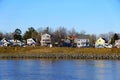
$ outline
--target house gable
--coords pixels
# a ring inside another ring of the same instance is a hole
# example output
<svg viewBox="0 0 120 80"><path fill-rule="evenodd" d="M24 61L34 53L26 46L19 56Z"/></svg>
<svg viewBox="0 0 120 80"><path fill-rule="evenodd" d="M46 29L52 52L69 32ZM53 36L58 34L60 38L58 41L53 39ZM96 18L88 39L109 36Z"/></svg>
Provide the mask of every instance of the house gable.
<svg viewBox="0 0 120 80"><path fill-rule="evenodd" d="M105 43L106 43L105 39L104 39L100 37L101 38L97 39L97 41L95 43L95 47L105 47Z"/></svg>
<svg viewBox="0 0 120 80"><path fill-rule="evenodd" d="M105 44L105 40L101 38L100 38L94 43L97 44Z"/></svg>
<svg viewBox="0 0 120 80"><path fill-rule="evenodd" d="M41 37L41 39L50 39L51 36L48 34L43 34Z"/></svg>
<svg viewBox="0 0 120 80"><path fill-rule="evenodd" d="M30 45L35 44L36 43L34 39L33 38L29 38L28 40L27 38L27 44Z"/></svg>

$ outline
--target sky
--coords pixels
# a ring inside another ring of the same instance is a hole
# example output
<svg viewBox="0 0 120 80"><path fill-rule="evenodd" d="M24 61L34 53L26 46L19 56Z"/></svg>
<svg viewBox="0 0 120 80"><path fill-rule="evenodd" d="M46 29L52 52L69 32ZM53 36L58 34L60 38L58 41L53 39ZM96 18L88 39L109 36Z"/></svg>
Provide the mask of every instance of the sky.
<svg viewBox="0 0 120 80"><path fill-rule="evenodd" d="M120 33L120 0L0 0L0 31L3 32L14 32L15 29L18 28L24 33L29 27L33 27L37 30L41 27L45 27L49 26L51 29L55 30L59 27L62 26L66 28L67 30L71 30L73 27L77 32L84 31L89 34L98 34L112 32Z"/></svg>

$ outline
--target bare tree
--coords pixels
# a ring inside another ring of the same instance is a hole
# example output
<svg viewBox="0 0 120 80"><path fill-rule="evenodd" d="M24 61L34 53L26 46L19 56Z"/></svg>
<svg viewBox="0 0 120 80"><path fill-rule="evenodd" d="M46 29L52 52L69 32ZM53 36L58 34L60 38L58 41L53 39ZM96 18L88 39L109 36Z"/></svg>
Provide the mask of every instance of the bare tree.
<svg viewBox="0 0 120 80"><path fill-rule="evenodd" d="M80 34L81 34L85 35L86 33L84 30L80 31L79 35Z"/></svg>
<svg viewBox="0 0 120 80"><path fill-rule="evenodd" d="M3 38L13 38L13 35L15 34L11 33L4 33L3 36Z"/></svg>
<svg viewBox="0 0 120 80"><path fill-rule="evenodd" d="M72 29L68 31L68 34L69 36L76 35L78 34L74 28L72 28Z"/></svg>
<svg viewBox="0 0 120 80"><path fill-rule="evenodd" d="M105 38L105 39L109 41L110 39L111 41L112 36L116 33L112 32L107 32L109 33L103 33L98 36L99 37Z"/></svg>
<svg viewBox="0 0 120 80"><path fill-rule="evenodd" d="M89 36L89 39L92 46L93 46L93 43L94 45L96 40L96 36L97 35L93 34Z"/></svg>
<svg viewBox="0 0 120 80"><path fill-rule="evenodd" d="M67 36L67 32L66 28L62 27L59 27L54 33L54 40L60 42L62 40L60 39L65 39Z"/></svg>

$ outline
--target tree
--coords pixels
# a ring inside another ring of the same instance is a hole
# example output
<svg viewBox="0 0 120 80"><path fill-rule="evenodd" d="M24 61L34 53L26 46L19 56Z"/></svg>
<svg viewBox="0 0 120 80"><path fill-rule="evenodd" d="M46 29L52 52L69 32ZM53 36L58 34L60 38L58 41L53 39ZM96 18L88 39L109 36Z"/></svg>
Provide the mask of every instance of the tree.
<svg viewBox="0 0 120 80"><path fill-rule="evenodd" d="M93 34L89 36L89 41L90 39L91 46L94 46L96 40L96 36L97 35Z"/></svg>
<svg viewBox="0 0 120 80"><path fill-rule="evenodd" d="M5 33L3 34L3 38L8 38L6 39L13 38L14 38L13 35L14 37L14 33L12 33L8 32L10 33Z"/></svg>
<svg viewBox="0 0 120 80"><path fill-rule="evenodd" d="M107 33L103 33L98 36L104 38L109 41L115 33L113 32L109 32Z"/></svg>
<svg viewBox="0 0 120 80"><path fill-rule="evenodd" d="M56 42L60 42L62 40L60 39L65 39L67 36L67 32L66 28L62 27L59 27L54 33L53 38L54 36L54 41Z"/></svg>
<svg viewBox="0 0 120 80"><path fill-rule="evenodd" d="M79 35L80 34L81 34L85 35L86 33L84 30L80 31Z"/></svg>
<svg viewBox="0 0 120 80"><path fill-rule="evenodd" d="M46 28L45 32L48 33L49 33L49 27L46 27Z"/></svg>
<svg viewBox="0 0 120 80"><path fill-rule="evenodd" d="M0 32L0 39L1 41L3 37L3 33L1 32Z"/></svg>
<svg viewBox="0 0 120 80"><path fill-rule="evenodd" d="M42 31L40 30L43 34L44 33L53 34L53 29L52 29L49 27L45 27ZM42 28L41 27L41 29L42 29Z"/></svg>
<svg viewBox="0 0 120 80"><path fill-rule="evenodd" d="M22 31L21 30L17 28L14 33L17 35L21 35Z"/></svg>
<svg viewBox="0 0 120 80"><path fill-rule="evenodd" d="M68 35L71 36L78 34L74 28L72 28L72 29L68 31Z"/></svg>
<svg viewBox="0 0 120 80"><path fill-rule="evenodd" d="M14 35L13 36L15 40L22 40L22 36L21 35L22 31L21 30L17 28L14 32Z"/></svg>
<svg viewBox="0 0 120 80"><path fill-rule="evenodd" d="M116 32L111 39L111 44L114 44L116 39L117 41L119 38L118 34Z"/></svg>
<svg viewBox="0 0 120 80"><path fill-rule="evenodd" d="M23 40L24 38L25 40L29 38L36 38L37 34L38 34L36 30L32 27L28 28L28 31L25 32L23 36Z"/></svg>

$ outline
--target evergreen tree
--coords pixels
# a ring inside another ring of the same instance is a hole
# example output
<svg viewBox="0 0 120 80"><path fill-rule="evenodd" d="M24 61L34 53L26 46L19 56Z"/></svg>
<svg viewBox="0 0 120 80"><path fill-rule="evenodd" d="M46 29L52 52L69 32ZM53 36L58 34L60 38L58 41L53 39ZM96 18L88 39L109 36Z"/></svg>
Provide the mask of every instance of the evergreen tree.
<svg viewBox="0 0 120 80"><path fill-rule="evenodd" d="M29 38L36 38L37 34L38 34L36 30L32 27L30 27L29 29L28 27L28 32L27 30L23 36L23 40L24 38L25 40Z"/></svg>
<svg viewBox="0 0 120 80"><path fill-rule="evenodd" d="M116 39L117 41L119 38L119 36L115 33L111 39L111 44L114 44Z"/></svg>
<svg viewBox="0 0 120 80"><path fill-rule="evenodd" d="M1 34L0 32L0 40L2 40L3 36L2 32Z"/></svg>
<svg viewBox="0 0 120 80"><path fill-rule="evenodd" d="M22 31L21 30L17 28L14 32L14 35L13 36L15 40L22 40L22 36L21 35Z"/></svg>

